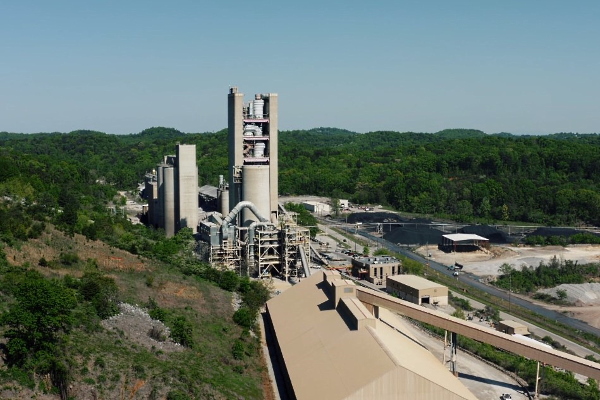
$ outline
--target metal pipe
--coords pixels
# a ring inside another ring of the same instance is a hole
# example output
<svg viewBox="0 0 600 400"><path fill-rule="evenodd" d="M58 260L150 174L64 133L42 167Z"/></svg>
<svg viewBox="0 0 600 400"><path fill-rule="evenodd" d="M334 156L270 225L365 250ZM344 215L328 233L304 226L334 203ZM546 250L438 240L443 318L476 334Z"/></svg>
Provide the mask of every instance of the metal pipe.
<svg viewBox="0 0 600 400"><path fill-rule="evenodd" d="M261 222L269 222L269 220L260 214L257 208L252 202L248 201L241 201L236 205L224 219L223 222L224 224L229 225L235 216L241 211L246 208L249 208L254 214Z"/></svg>

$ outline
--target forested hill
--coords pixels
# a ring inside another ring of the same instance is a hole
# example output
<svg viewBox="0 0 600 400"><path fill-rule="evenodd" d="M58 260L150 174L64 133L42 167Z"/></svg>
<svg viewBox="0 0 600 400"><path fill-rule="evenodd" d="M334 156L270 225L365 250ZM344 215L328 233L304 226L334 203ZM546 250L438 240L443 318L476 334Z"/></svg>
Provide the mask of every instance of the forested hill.
<svg viewBox="0 0 600 400"><path fill-rule="evenodd" d="M280 194L309 194L347 198L356 202L387 204L404 211L454 216L461 219L516 220L560 225L583 223L600 225L600 136L565 133L543 136L520 136L504 133L489 135L477 130L465 129L451 129L433 133L424 133L380 131L361 134L334 128L318 128L309 130L280 131ZM70 184L105 181L121 188L131 188L167 154L172 154L176 143L197 145L200 184L216 184L219 175L227 175L227 147L226 130L213 133L183 133L174 129L157 127L148 129L138 134L117 136L91 131L77 131L69 133L25 134L0 133L0 166L0 179L4 193L28 187L28 192L40 195L48 183Z"/></svg>

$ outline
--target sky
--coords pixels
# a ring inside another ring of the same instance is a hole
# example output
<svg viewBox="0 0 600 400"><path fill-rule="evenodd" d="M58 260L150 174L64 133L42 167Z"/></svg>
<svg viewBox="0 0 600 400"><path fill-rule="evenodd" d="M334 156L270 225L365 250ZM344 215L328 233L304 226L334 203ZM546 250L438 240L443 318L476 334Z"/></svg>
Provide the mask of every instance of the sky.
<svg viewBox="0 0 600 400"><path fill-rule="evenodd" d="M152 126L172 127L187 133L213 132L227 127L227 93L235 85L249 102L255 93L279 93L279 129L284 130L336 127L362 133L377 130L433 132L448 128L473 128L489 133L542 134L561 132L600 133L600 1L510 0L497 1L457 0L305 0L301 1L165 0L1 0L0 5L0 131L24 133L61 132L86 129L115 134L137 133Z"/></svg>

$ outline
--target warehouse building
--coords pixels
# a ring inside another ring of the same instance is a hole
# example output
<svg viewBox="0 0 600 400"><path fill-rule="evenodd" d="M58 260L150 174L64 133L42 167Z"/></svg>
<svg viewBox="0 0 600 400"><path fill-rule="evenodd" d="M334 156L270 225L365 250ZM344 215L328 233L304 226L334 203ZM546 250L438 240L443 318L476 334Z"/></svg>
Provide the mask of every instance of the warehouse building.
<svg viewBox="0 0 600 400"><path fill-rule="evenodd" d="M393 276L387 278L386 291L399 297L400 298L418 305L424 304L443 305L448 305L448 288L440 284L435 283L424 278L414 275L399 275Z"/></svg>
<svg viewBox="0 0 600 400"><path fill-rule="evenodd" d="M304 399L409 399L413 400L428 399L444 400L477 399L442 363L407 332L401 332L374 317L356 296L356 287L353 282L342 279L338 272L325 271L308 278L267 302L265 324L269 334L267 343L278 359L286 391L281 398Z"/></svg>

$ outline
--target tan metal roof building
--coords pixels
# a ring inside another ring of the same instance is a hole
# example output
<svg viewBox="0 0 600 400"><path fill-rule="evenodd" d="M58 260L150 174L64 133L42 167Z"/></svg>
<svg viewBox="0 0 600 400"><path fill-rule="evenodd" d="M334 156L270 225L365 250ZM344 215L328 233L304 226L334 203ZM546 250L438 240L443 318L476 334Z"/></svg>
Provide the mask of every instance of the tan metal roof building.
<svg viewBox="0 0 600 400"><path fill-rule="evenodd" d="M350 281L342 280L337 272L325 271L314 275L267 302L267 329L271 329L286 380L289 397L297 399L405 399L450 400L465 399L476 400L475 396L430 353L407 336L400 334L374 317L356 297L356 286Z"/></svg>
<svg viewBox="0 0 600 400"><path fill-rule="evenodd" d="M515 334L524 335L529 335L528 328L521 323L511 320L503 320L499 321L497 329L499 331L513 335Z"/></svg>
<svg viewBox="0 0 600 400"><path fill-rule="evenodd" d="M403 299L419 305L423 303L442 305L448 305L448 287L428 280L419 276L413 275L396 275L387 278L386 292L394 294Z"/></svg>

